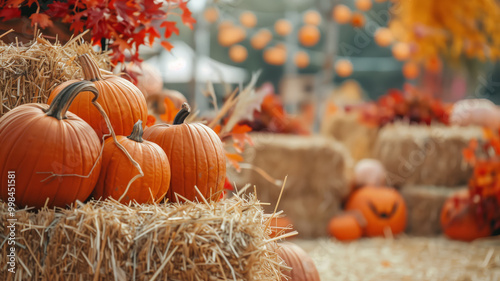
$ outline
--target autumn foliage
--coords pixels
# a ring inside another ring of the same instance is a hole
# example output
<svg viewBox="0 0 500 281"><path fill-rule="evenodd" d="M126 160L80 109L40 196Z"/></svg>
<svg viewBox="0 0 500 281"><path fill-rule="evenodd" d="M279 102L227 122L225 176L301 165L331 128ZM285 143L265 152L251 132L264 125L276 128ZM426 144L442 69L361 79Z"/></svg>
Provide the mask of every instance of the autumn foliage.
<svg viewBox="0 0 500 281"><path fill-rule="evenodd" d="M33 11L29 17L33 25L43 29L52 26L54 20L59 20L70 25L70 29L77 35L87 29L91 31L92 41L99 46L102 39L109 39L109 48L112 52L112 63L122 62L126 59L135 62L140 62L138 51L140 45L152 45L156 39L161 39L161 45L169 51L173 46L166 40L174 34L179 34L179 30L175 21L168 21L166 17L179 16L183 24L191 28L196 22L187 6L187 0L167 0L158 2L153 0L80 0L54 1L50 4L41 3L37 0L22 1L18 0L0 0L0 20L5 21L23 16L22 11L29 10ZM131 52L130 58L126 57L126 50ZM163 31L164 39L160 38Z"/></svg>

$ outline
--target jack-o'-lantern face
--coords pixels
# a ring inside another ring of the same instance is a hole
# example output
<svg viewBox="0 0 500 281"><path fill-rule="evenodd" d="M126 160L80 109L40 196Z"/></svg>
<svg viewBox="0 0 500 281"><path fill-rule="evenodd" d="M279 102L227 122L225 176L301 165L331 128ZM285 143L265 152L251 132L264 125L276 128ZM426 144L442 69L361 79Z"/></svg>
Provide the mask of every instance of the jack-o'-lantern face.
<svg viewBox="0 0 500 281"><path fill-rule="evenodd" d="M367 236L375 236L384 235L384 229L389 228L393 234L398 234L404 231L407 221L407 210L405 202L401 195L394 188L382 187L365 187L355 191L347 203L346 208L348 210L358 210L362 213L366 220L366 227L365 231Z"/></svg>

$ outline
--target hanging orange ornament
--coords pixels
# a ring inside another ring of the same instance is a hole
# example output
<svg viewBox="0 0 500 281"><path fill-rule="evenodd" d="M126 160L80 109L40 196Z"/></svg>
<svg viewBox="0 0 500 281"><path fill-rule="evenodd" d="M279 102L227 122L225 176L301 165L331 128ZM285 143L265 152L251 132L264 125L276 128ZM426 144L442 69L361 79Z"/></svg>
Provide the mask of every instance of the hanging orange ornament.
<svg viewBox="0 0 500 281"><path fill-rule="evenodd" d="M270 42L272 38L272 34L269 30L265 29L261 29L251 38L250 43L253 48L257 50L261 50L262 49Z"/></svg>
<svg viewBox="0 0 500 281"><path fill-rule="evenodd" d="M299 42L304 46L309 47L313 46L317 44L320 38L320 32L318 28L316 26L312 25L304 25L299 31L298 38L299 36Z"/></svg>
<svg viewBox="0 0 500 281"><path fill-rule="evenodd" d="M248 11L241 13L239 19L241 24L246 27L248 28L252 28L256 26L257 22L257 18L254 13L253 13L249 11Z"/></svg>
<svg viewBox="0 0 500 281"><path fill-rule="evenodd" d="M418 64L414 62L406 62L404 65L402 70L403 72L404 77L410 80L417 78L419 76L420 72Z"/></svg>
<svg viewBox="0 0 500 281"><path fill-rule="evenodd" d="M371 9L372 5L372 1L370 0L356 0L355 4L356 8L362 11L367 11Z"/></svg>
<svg viewBox="0 0 500 281"><path fill-rule="evenodd" d="M351 25L358 28L363 27L365 23L365 20L364 15L358 12L356 12L352 14L351 21Z"/></svg>
<svg viewBox="0 0 500 281"><path fill-rule="evenodd" d="M203 16L205 20L209 23L213 23L216 22L219 16L218 10L214 7L209 7L203 12Z"/></svg>
<svg viewBox="0 0 500 281"><path fill-rule="evenodd" d="M229 56L231 60L237 63L240 63L246 60L248 53L246 48L240 45L233 45L229 50Z"/></svg>
<svg viewBox="0 0 500 281"><path fill-rule="evenodd" d="M390 45L393 41L393 36L391 32L388 28L378 28L376 31L374 38L375 38L375 42L380 46L382 47L386 47Z"/></svg>
<svg viewBox="0 0 500 281"><path fill-rule="evenodd" d="M335 70L337 74L341 77L347 77L351 75L353 71L353 67L351 62L350 61L345 59L340 59L342 60L338 60L335 65Z"/></svg>
<svg viewBox="0 0 500 281"><path fill-rule="evenodd" d="M283 19L279 19L281 20L276 21L274 27L275 30L278 35L285 36L291 33L292 29L293 29L292 25L289 20Z"/></svg>
<svg viewBox="0 0 500 281"><path fill-rule="evenodd" d="M299 51L295 54L294 59L294 61L297 67L302 68L304 68L308 66L309 64L309 55L304 51Z"/></svg>
<svg viewBox="0 0 500 281"><path fill-rule="evenodd" d="M352 14L351 10L348 6L341 4L337 5L336 5L332 12L332 17L337 23L341 24L345 24L350 22Z"/></svg>
<svg viewBox="0 0 500 281"><path fill-rule="evenodd" d="M228 20L223 20L225 21L220 22L218 26L219 31L227 28L234 27L234 26L233 22Z"/></svg>
<svg viewBox="0 0 500 281"><path fill-rule="evenodd" d="M395 44L392 49L392 53L394 57L395 58L400 61L403 61L408 59L410 55L410 48L408 44L406 43L399 42Z"/></svg>
<svg viewBox="0 0 500 281"><path fill-rule="evenodd" d="M230 27L224 28L219 30L218 37L219 44L222 46L227 47L240 42L245 39L246 35L246 32L242 27L238 26L233 26L235 27Z"/></svg>
<svg viewBox="0 0 500 281"><path fill-rule="evenodd" d="M265 60L268 64L275 65L281 65L285 63L287 54L285 50L281 48L272 47L267 49L266 49L263 54L264 62Z"/></svg>
<svg viewBox="0 0 500 281"><path fill-rule="evenodd" d="M308 24L318 26L321 22L321 15L315 10L309 10L304 13L303 20L304 24Z"/></svg>

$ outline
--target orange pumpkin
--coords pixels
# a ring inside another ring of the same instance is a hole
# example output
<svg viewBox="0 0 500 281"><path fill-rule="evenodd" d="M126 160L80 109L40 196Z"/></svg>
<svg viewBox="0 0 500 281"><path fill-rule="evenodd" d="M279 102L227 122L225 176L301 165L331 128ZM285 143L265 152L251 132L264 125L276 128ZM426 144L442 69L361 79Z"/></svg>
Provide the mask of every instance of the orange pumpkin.
<svg viewBox="0 0 500 281"><path fill-rule="evenodd" d="M99 97L97 101L103 108L110 120L114 130L117 135L130 135L132 131L133 126L137 120L142 120L144 127L147 121L147 106L145 98L143 94L135 85L123 78L114 75L102 76L97 65L88 55L84 54L78 58L84 74L84 80L92 81L99 93ZM68 110L74 113L90 124L100 138L109 132L103 118L96 108L92 104L93 94L84 92L76 97ZM65 86L80 80L70 80L55 88L50 95L47 104L51 104Z"/></svg>
<svg viewBox="0 0 500 281"><path fill-rule="evenodd" d="M271 220L270 224L271 232L270 237L273 238L283 234L285 234L293 231L293 222L287 217L277 217L272 219Z"/></svg>
<svg viewBox="0 0 500 281"><path fill-rule="evenodd" d="M332 236L341 241L350 241L355 240L361 238L363 234L363 230L362 225L359 218L358 219L354 213L344 213L344 214L334 217L329 221L328 227L328 233Z"/></svg>
<svg viewBox="0 0 500 281"><path fill-rule="evenodd" d="M224 149L221 141L217 134L210 128L200 123L185 124L184 121L191 111L186 102L176 116L172 125L166 124L159 124L146 128L144 135L144 139L154 142L160 146L166 153L168 157L171 169L171 182L167 197L172 201L177 201L175 194L176 193L189 200L201 199L195 189L195 185L206 199L210 198L216 193L223 189L225 181L226 171L226 162Z"/></svg>
<svg viewBox="0 0 500 281"><path fill-rule="evenodd" d="M357 210L362 213L366 221L366 227L365 232L367 236L380 236L385 234L383 232L390 229L393 234L398 234L404 231L407 223L407 210L405 202L401 195L394 188L384 187L371 187L367 186L357 190L350 197L346 205L346 210Z"/></svg>
<svg viewBox="0 0 500 281"><path fill-rule="evenodd" d="M293 243L288 242L284 242L278 244L276 251L281 258L285 261L286 265L292 268L291 272L283 270L282 273L290 277L288 278L282 277L282 281L288 280L291 281L319 281L320 279L319 273L313 261L309 255L301 248Z"/></svg>
<svg viewBox="0 0 500 281"><path fill-rule="evenodd" d="M143 61L140 68L136 67L139 74L137 77L137 87L139 88L146 98L150 94L161 92L163 88L163 80L160 74L158 69L151 65Z"/></svg>
<svg viewBox="0 0 500 281"><path fill-rule="evenodd" d="M153 113L158 115L165 114L166 108L164 102L165 98L169 98L173 103L176 108L181 108L183 103L187 102L187 100L183 94L177 91L173 90L166 89L158 93L148 95L147 100L147 104L149 109Z"/></svg>
<svg viewBox="0 0 500 281"><path fill-rule="evenodd" d="M470 208L470 201L469 197L470 195L468 190L463 190L456 193L451 197L447 199L443 206L440 218L441 226L446 236L452 239L467 241L471 241L480 238L492 235L492 231L488 223L479 221L474 215L472 208Z"/></svg>
<svg viewBox="0 0 500 281"><path fill-rule="evenodd" d="M7 176L11 170L15 172L15 204L20 207L28 206L37 208L41 208L47 203L48 207L63 207L78 200L83 201L90 195L97 181L101 164L100 154L101 146L99 138L90 125L76 115L67 111L74 99L82 92L87 92L96 98L98 94L97 89L90 81L73 82L60 90L59 94L53 101L51 105L31 103L16 107L0 118L0 170L2 177L0 184L1 198L4 202L8 202L9 194ZM66 176L56 176L50 173L61 175Z"/></svg>
<svg viewBox="0 0 500 281"><path fill-rule="evenodd" d="M140 166L145 176L136 179L129 187L129 182L138 172L135 166L129 161L127 157L115 143L112 138L108 138L104 144L104 149L102 157L102 167L98 182L92 194L95 199L99 198L103 199L111 197L125 204L134 201L140 204L158 202L162 200L168 191L170 184L170 167L167 156L160 146L154 143L142 139L143 132L142 125L142 121L139 120L134 126L132 134L128 137L122 136L117 136L117 140L129 153L132 157Z"/></svg>

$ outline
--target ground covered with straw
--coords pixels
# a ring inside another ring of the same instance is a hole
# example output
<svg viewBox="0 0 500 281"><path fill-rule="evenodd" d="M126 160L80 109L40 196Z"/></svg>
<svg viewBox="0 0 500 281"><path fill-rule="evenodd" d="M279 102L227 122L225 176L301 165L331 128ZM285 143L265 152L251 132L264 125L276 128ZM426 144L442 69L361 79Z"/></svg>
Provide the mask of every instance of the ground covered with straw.
<svg viewBox="0 0 500 281"><path fill-rule="evenodd" d="M202 280L281 280L280 270L285 265L278 255L269 249L275 246L275 239L269 238L270 228L266 226L271 215L265 215L258 201L252 196L241 198L237 196L214 203L197 203L141 205L126 206L113 201L81 203L72 209L54 210L43 209L37 212L22 210L16 212L16 248L17 262L15 275L7 273L7 266L4 262L0 266L0 280ZM1 223L0 228L0 244L2 258L6 257L8 249L6 224ZM0 201L0 219L5 223L9 217L6 203Z"/></svg>
<svg viewBox="0 0 500 281"><path fill-rule="evenodd" d="M443 237L401 237L396 239L372 238L367 238L348 243L344 243L329 239L309 240L291 240L302 247L313 259L320 273L322 281L340 280L361 281L379 280L418 281L463 281L470 280L493 281L500 280L500 239L489 239L468 243L450 240Z"/></svg>

